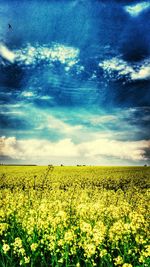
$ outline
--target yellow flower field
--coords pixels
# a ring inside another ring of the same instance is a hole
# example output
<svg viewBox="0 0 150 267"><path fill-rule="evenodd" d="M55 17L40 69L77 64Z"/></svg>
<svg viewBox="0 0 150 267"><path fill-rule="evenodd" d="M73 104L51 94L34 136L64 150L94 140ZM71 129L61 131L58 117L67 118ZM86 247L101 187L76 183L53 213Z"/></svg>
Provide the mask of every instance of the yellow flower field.
<svg viewBox="0 0 150 267"><path fill-rule="evenodd" d="M127 267L148 267L150 263L149 229L150 225L149 214L149 209L150 167L88 167L84 166L74 167L55 167L51 166L45 167L31 166L33 167L21 166L1 166L0 187L0 267L6 267L29 266L35 267L66 266L78 267L83 266L89 267L96 266L110 267L114 266Z"/></svg>

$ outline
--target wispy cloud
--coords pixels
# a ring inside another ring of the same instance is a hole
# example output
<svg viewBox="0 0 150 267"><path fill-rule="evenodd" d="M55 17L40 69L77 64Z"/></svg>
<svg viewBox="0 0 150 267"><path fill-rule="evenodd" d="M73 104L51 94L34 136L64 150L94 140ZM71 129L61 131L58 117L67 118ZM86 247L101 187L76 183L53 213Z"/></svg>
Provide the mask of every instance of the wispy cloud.
<svg viewBox="0 0 150 267"><path fill-rule="evenodd" d="M45 129L47 128L48 130L55 129L53 130L58 131L62 133L69 134L75 134L78 132L76 131L82 130L82 125L70 125L69 123L65 123L63 120L56 117L52 115L49 115L45 114L45 121L42 121L36 129Z"/></svg>
<svg viewBox="0 0 150 267"><path fill-rule="evenodd" d="M95 110L86 111L82 109L78 109L78 113L75 109L70 109L70 113L68 110L55 108L51 109L39 109L35 108L33 104L24 104L23 101L21 107L17 105L5 105L1 107L1 123L2 135L4 135L6 131L9 136L17 135L15 133L16 126L18 134L21 134L21 138L23 138L22 130L26 137L27 133L29 138L37 138L42 137L52 141L52 142L57 140L70 138L74 143L78 143L87 141L92 140L96 140L100 138L104 138L122 140L128 140L147 139L148 133L148 126L147 122L149 119L149 109L145 107L141 108L128 108L124 109L118 108L113 108L110 112L103 110L95 112Z"/></svg>
<svg viewBox="0 0 150 267"><path fill-rule="evenodd" d="M118 118L116 117L118 116L114 115L109 114L107 115L100 115L90 116L89 120L88 118L89 123L91 123L91 125L96 126L109 123L114 122L116 122Z"/></svg>
<svg viewBox="0 0 150 267"><path fill-rule="evenodd" d="M131 16L135 17L139 15L140 13L149 8L150 8L150 3L147 1L143 2L142 2L135 4L125 6L126 13L127 11Z"/></svg>
<svg viewBox="0 0 150 267"><path fill-rule="evenodd" d="M28 98L33 97L35 96L34 92L28 91L23 91L21 95L24 97L30 97Z"/></svg>

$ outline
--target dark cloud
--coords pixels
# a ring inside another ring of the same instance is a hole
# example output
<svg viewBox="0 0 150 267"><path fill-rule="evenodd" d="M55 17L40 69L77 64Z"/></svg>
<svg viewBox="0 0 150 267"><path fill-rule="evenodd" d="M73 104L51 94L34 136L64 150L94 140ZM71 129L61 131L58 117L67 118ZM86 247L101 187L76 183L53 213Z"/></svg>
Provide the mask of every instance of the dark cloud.
<svg viewBox="0 0 150 267"><path fill-rule="evenodd" d="M23 78L23 70L16 64L9 64L5 66L0 65L0 79L1 83L0 85L4 87L6 91L10 91L13 90L13 91L21 87Z"/></svg>
<svg viewBox="0 0 150 267"><path fill-rule="evenodd" d="M27 129L31 128L31 123L28 121L27 121L21 117L16 117L11 114L7 113L9 114L1 114L0 127L1 129L5 129L7 131L9 129L23 130L27 130Z"/></svg>
<svg viewBox="0 0 150 267"><path fill-rule="evenodd" d="M109 88L110 94L113 98L113 104L114 106L131 107L136 107L149 106L150 104L150 81L143 80L133 81L122 84L122 81L117 81L110 83L110 87ZM106 93L109 95L109 92Z"/></svg>
<svg viewBox="0 0 150 267"><path fill-rule="evenodd" d="M148 13L145 12L136 18L132 19L129 20L127 24L123 31L123 33L121 36L121 45L120 47L123 54L123 58L128 61L132 62L142 60L146 58L150 55L150 34L149 26L148 26L150 22L150 11L146 12Z"/></svg>
<svg viewBox="0 0 150 267"><path fill-rule="evenodd" d="M145 156L149 162L150 164L150 145L149 148L145 149Z"/></svg>

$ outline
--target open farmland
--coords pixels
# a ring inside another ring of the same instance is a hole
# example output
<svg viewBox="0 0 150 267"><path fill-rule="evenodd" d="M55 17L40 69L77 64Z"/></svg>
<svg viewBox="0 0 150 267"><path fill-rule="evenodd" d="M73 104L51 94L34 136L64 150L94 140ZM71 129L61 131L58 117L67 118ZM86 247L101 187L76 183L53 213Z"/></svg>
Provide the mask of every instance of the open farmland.
<svg viewBox="0 0 150 267"><path fill-rule="evenodd" d="M1 166L0 187L0 267L15 267L20 266L45 267L72 266L77 267L84 266L89 267L96 266L111 267L115 266L130 267L134 266L139 267L148 267L150 263L149 228L149 209L150 167L65 167L13 166Z"/></svg>

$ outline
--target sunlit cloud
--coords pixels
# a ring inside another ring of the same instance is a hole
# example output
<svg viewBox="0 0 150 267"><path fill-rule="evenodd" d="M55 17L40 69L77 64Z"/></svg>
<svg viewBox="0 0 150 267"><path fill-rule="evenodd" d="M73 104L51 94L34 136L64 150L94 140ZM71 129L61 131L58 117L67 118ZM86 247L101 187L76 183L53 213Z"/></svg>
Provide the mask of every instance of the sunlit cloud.
<svg viewBox="0 0 150 267"><path fill-rule="evenodd" d="M14 53L15 53L17 62L22 65L24 64L28 66L34 66L40 62L45 60L45 64L51 64L57 61L65 65L66 69L67 70L68 70L75 65L78 61L79 53L79 49L74 47L67 46L60 44L57 43L49 47L46 45L39 45L33 46L29 44L25 47L21 49L15 50Z"/></svg>
<svg viewBox="0 0 150 267"><path fill-rule="evenodd" d="M150 77L150 66L142 66L139 70L139 71L132 72L131 74L131 78L134 80L149 79Z"/></svg>
<svg viewBox="0 0 150 267"><path fill-rule="evenodd" d="M56 156L62 157L66 156L69 157L74 156L78 156L78 150L77 148L70 139L65 139L61 140L56 143L50 142L52 141L34 139L24 140L18 140L14 137L7 137L9 138L2 137L1 140L1 156L6 156L14 159L27 160L31 159L36 160L44 157L46 159L49 157L58 157Z"/></svg>
<svg viewBox="0 0 150 267"><path fill-rule="evenodd" d="M99 63L99 65L110 77L114 78L119 79L122 77L126 77L128 81L129 80L135 80L150 79L150 72L149 59L139 63L130 64L124 60L119 57L115 57L113 58L108 60L104 60L104 61Z"/></svg>
<svg viewBox="0 0 150 267"><path fill-rule="evenodd" d="M12 63L14 63L14 62L16 58L16 57L15 53L8 49L4 44L0 43L0 56L8 61Z"/></svg>
<svg viewBox="0 0 150 267"><path fill-rule="evenodd" d="M143 149L149 148L150 150L150 141L143 141L145 140L139 141L122 141L103 139L99 139L89 142L84 143L80 146L82 147L82 151L84 151L84 148L83 150L84 147L86 152L85 152L88 157L97 156L101 155L102 156L115 157L121 159L127 159L132 160L134 161L148 159L146 158L145 157L145 150Z"/></svg>
<svg viewBox="0 0 150 267"><path fill-rule="evenodd" d="M147 2L143 2L135 4L136 5L131 5L125 6L125 10L132 16L135 17L139 15L140 13L149 8L150 8L150 4L147 0Z"/></svg>
<svg viewBox="0 0 150 267"><path fill-rule="evenodd" d="M27 97L33 97L34 95L34 93L29 91L23 91L22 94L22 96Z"/></svg>
<svg viewBox="0 0 150 267"><path fill-rule="evenodd" d="M100 116L92 116L89 120L89 121L92 125L96 125L95 126L103 123L116 122L117 118L115 115L102 115Z"/></svg>
<svg viewBox="0 0 150 267"><path fill-rule="evenodd" d="M104 138L86 142L83 142L79 144L75 144L71 139L63 139L57 142L53 142L46 140L31 139L27 140L18 140L14 137L1 137L1 157L8 157L14 159L24 160L28 161L32 158L33 161L39 162L41 157L46 160L53 157L58 157L63 159L63 157L72 157L78 159L78 157L88 158L101 157L112 157L124 160L138 161L143 160L147 160L146 151L150 149L150 141L143 140L137 141L125 141L109 140Z"/></svg>
<svg viewBox="0 0 150 267"><path fill-rule="evenodd" d="M45 129L59 131L60 133L69 134L75 134L79 131L82 130L82 125L71 125L67 123L66 124L63 120L51 115L45 115L45 121L41 122L37 128L35 128L39 130Z"/></svg>
<svg viewBox="0 0 150 267"><path fill-rule="evenodd" d="M12 115L16 115L15 116L19 115L23 115L23 112L21 111L2 111L1 114L10 115L8 116Z"/></svg>

